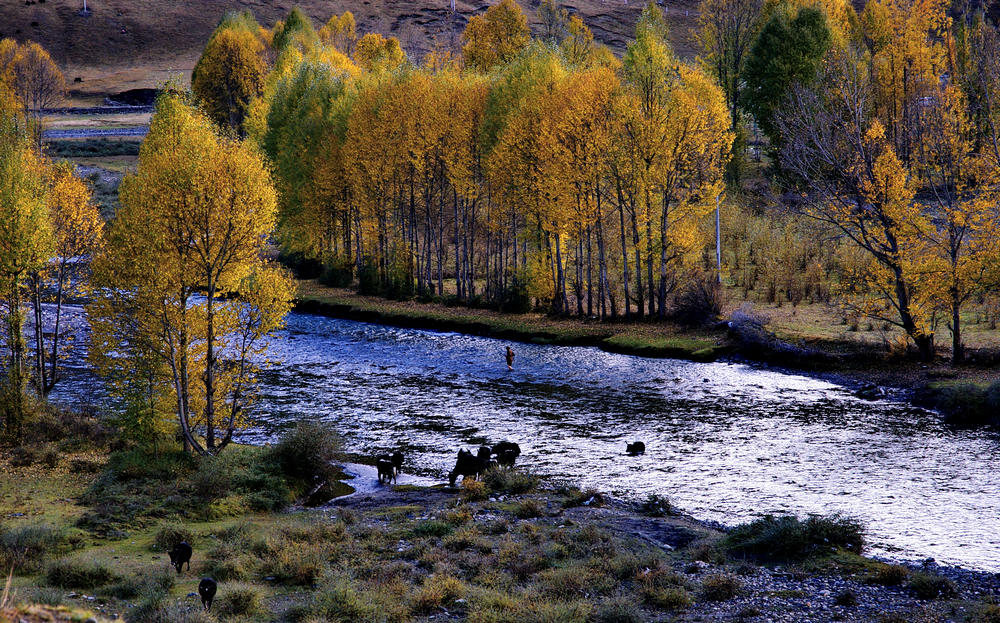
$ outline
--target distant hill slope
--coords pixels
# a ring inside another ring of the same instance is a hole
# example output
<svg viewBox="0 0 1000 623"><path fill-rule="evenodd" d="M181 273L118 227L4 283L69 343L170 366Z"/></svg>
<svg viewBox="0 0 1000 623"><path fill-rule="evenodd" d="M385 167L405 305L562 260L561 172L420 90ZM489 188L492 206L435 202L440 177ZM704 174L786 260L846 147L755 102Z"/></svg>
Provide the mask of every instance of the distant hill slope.
<svg viewBox="0 0 1000 623"><path fill-rule="evenodd" d="M297 4L321 26L332 14L350 10L355 14L361 32L378 31L398 37L412 58L419 60L434 44L455 45L470 16L483 11L496 1L458 0L456 15L451 14L449 0L249 0L88 0L89 16L80 15L84 0L1 0L0 5L0 37L13 37L20 41L31 39L43 44L65 70L69 81L81 76L82 82L72 86L87 91L111 90L154 85L173 73L188 74L212 30L226 11L250 9L261 23L270 26ZM628 42L644 0L568 0L561 3L574 13L580 14L599 40L620 53ZM697 0L670 0L664 4L677 51L684 56L692 55L691 32L696 20ZM518 0L532 20L539 0Z"/></svg>

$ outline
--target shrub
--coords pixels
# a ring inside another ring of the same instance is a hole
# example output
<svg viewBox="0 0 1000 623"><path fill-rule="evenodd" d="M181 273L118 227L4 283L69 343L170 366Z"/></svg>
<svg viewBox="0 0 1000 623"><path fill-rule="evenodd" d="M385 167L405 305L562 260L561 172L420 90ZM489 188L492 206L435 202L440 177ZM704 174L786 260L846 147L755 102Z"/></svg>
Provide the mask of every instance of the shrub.
<svg viewBox="0 0 1000 623"><path fill-rule="evenodd" d="M969 616L968 623L1000 623L1000 606L993 604L984 604L979 608L974 610Z"/></svg>
<svg viewBox="0 0 1000 623"><path fill-rule="evenodd" d="M487 486L484 482L477 480L463 478L462 485L462 499L468 502L475 502L487 500L489 496L489 490Z"/></svg>
<svg viewBox="0 0 1000 623"><path fill-rule="evenodd" d="M261 571L264 575L272 577L278 582L289 585L312 585L321 577L326 567L326 563L323 553L315 543L312 547L283 538L279 538L267 541L266 552L262 557L262 564Z"/></svg>
<svg viewBox="0 0 1000 623"><path fill-rule="evenodd" d="M559 492L565 496L562 505L565 508L569 508L581 506L590 506L599 507L604 505L605 501L603 495L595 489L591 488L584 490L574 487L561 488Z"/></svg>
<svg viewBox="0 0 1000 623"><path fill-rule="evenodd" d="M501 493L518 494L530 492L537 488L539 481L538 477L521 469L491 468L484 473L483 481L490 490Z"/></svg>
<svg viewBox="0 0 1000 623"><path fill-rule="evenodd" d="M101 591L101 595L122 599L132 599L142 596L148 598L158 596L163 598L174 585L176 574L170 569L162 568L145 575L134 575L122 578Z"/></svg>
<svg viewBox="0 0 1000 623"><path fill-rule="evenodd" d="M333 287L342 288L350 286L353 282L353 275L354 267L353 262L348 258L344 257L340 257L332 260L325 265L323 271L318 280L321 284Z"/></svg>
<svg viewBox="0 0 1000 623"><path fill-rule="evenodd" d="M95 562L87 562L72 560L61 560L53 563L47 568L46 579L50 585L62 588L91 589L106 585L119 579L112 571L102 564Z"/></svg>
<svg viewBox="0 0 1000 623"><path fill-rule="evenodd" d="M171 550L177 544L181 542L186 542L193 545L194 539L194 535L191 530L181 524L174 522L170 522L160 526L155 535L151 550L155 551L166 552Z"/></svg>
<svg viewBox="0 0 1000 623"><path fill-rule="evenodd" d="M337 458L341 445L340 438L331 427L323 423L305 420L301 420L294 428L284 434L279 442L272 450L272 457L296 494L303 494L316 483L334 481L339 473L338 468L331 463Z"/></svg>
<svg viewBox="0 0 1000 623"><path fill-rule="evenodd" d="M204 456L199 459L197 470L191 476L189 481L195 495L202 500L211 501L226 497L230 493L234 480L234 468L225 456Z"/></svg>
<svg viewBox="0 0 1000 623"><path fill-rule="evenodd" d="M10 451L10 462L13 467L26 467L32 465L40 460L40 453L38 449L34 447L21 445L14 448Z"/></svg>
<svg viewBox="0 0 1000 623"><path fill-rule="evenodd" d="M286 250L282 250L277 257L278 262L291 270L294 276L299 279L314 279L320 276L323 270L323 265L317 258L307 257L303 252L291 252Z"/></svg>
<svg viewBox="0 0 1000 623"><path fill-rule="evenodd" d="M868 583L886 586L898 586L905 582L909 575L909 570L905 567L901 565L896 565L884 564L878 566L877 570L867 578Z"/></svg>
<svg viewBox="0 0 1000 623"><path fill-rule="evenodd" d="M53 468L57 466L61 458L61 453L55 445L51 443L47 443L43 447L40 454L40 462L44 464L46 467Z"/></svg>
<svg viewBox="0 0 1000 623"><path fill-rule="evenodd" d="M655 517L662 517L674 514L674 510L670 502L666 497L655 494L650 494L641 506L641 513Z"/></svg>
<svg viewBox="0 0 1000 623"><path fill-rule="evenodd" d="M520 519L529 519L541 517L544 515L544 509L541 503L535 499L528 499L518 502L513 509L513 514Z"/></svg>
<svg viewBox="0 0 1000 623"><path fill-rule="evenodd" d="M258 588L246 584L236 583L227 585L221 590L216 602L218 612L224 617L240 616L251 617L265 613L262 594Z"/></svg>
<svg viewBox="0 0 1000 623"><path fill-rule="evenodd" d="M920 572L912 574L908 586L919 599L926 600L930 600L940 598L951 598L957 595L956 587L952 581L942 576Z"/></svg>
<svg viewBox="0 0 1000 623"><path fill-rule="evenodd" d="M731 599L738 595L742 589L742 583L736 576L726 573L718 573L707 576L701 583L701 594L704 599L708 601L723 601Z"/></svg>
<svg viewBox="0 0 1000 623"><path fill-rule="evenodd" d="M454 529L453 526L446 522L437 520L427 520L419 523L413 528L412 533L414 537L443 537L452 533Z"/></svg>
<svg viewBox="0 0 1000 623"><path fill-rule="evenodd" d="M845 607L854 607L858 605L858 599L856 593L849 589L844 590L839 592L834 596L833 603L838 606Z"/></svg>
<svg viewBox="0 0 1000 623"><path fill-rule="evenodd" d="M692 276L675 296L672 317L681 324L688 326L699 326L704 325L717 319L722 310L724 295L718 279L709 274L700 273Z"/></svg>
<svg viewBox="0 0 1000 623"><path fill-rule="evenodd" d="M434 574L426 578L421 587L414 596L411 603L412 608L415 613L422 614L430 613L437 609L463 597L466 591L465 585L459 580L451 576Z"/></svg>
<svg viewBox="0 0 1000 623"><path fill-rule="evenodd" d="M635 603L623 597L619 597L601 604L590 619L596 623L641 623L643 618L639 609Z"/></svg>
<svg viewBox="0 0 1000 623"><path fill-rule="evenodd" d="M662 610L675 611L684 610L692 605L693 600L689 592L682 588L652 588L644 588L641 593L645 602L649 605Z"/></svg>
<svg viewBox="0 0 1000 623"><path fill-rule="evenodd" d="M946 422L952 425L962 427L977 427L1000 423L1000 380L986 387L971 383L965 383L943 387L936 390L934 401L934 407L944 414Z"/></svg>
<svg viewBox="0 0 1000 623"><path fill-rule="evenodd" d="M36 524L11 528L0 525L0 568L12 568L18 572L28 572L38 570L47 555L57 549L64 543L65 537L63 532L47 524Z"/></svg>
<svg viewBox="0 0 1000 623"><path fill-rule="evenodd" d="M804 522L793 516L769 516L738 526L725 538L724 545L728 551L734 554L770 560L794 560L829 551L837 547L860 554L864 545L863 527L857 521L836 515L825 517L811 515Z"/></svg>
<svg viewBox="0 0 1000 623"><path fill-rule="evenodd" d="M108 470L114 480L120 482L126 482L132 480L156 480L171 481L176 480L190 472L194 466L195 458L180 449L172 450L164 450L154 453L145 448L138 447L131 449L113 453L109 458Z"/></svg>

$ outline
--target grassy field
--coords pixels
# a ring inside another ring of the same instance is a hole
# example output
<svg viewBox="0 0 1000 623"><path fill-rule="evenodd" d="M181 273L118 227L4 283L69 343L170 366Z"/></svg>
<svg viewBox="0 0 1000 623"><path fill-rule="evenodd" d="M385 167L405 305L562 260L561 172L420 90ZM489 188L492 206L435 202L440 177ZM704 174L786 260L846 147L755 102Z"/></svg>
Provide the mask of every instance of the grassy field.
<svg viewBox="0 0 1000 623"><path fill-rule="evenodd" d="M233 448L216 459L183 458L166 444L155 455L129 450L108 458L92 448L72 450L67 438L0 454L0 505L0 563L13 565L12 597L0 605L0 622L83 621L94 611L103 620L123 619L131 623L293 622L393 623L456 620L474 623L638 623L642 621L768 621L797 610L824 612L833 620L930 623L958 611L960 623L990 623L1000 610L988 603L997 589L983 573L960 581L918 570L864 558L861 526L843 518L767 519L745 524L727 535L680 513L665 498L654 497L641 504L624 504L594 491L541 481L523 468L497 470L459 486L384 486L313 509L291 506L265 513L249 509L249 493L232 496L234 483L252 476L269 449ZM182 539L194 549L191 570L170 569L165 551ZM221 588L210 613L203 613L196 591L199 579L213 576ZM228 473L220 465L242 466Z"/></svg>

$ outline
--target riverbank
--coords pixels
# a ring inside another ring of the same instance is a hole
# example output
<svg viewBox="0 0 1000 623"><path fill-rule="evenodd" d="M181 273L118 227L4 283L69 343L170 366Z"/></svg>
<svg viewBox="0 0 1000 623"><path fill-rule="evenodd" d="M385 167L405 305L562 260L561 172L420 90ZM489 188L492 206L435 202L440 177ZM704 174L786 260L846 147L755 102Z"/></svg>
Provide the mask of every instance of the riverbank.
<svg viewBox="0 0 1000 623"><path fill-rule="evenodd" d="M387 622L456 620L477 623L610 623L722 621L769 622L988 623L1000 620L1000 579L992 574L933 567L903 567L858 556L855 527L840 520L752 524L731 534L683 515L661 497L636 505L608 498L595 491L545 483L522 469L498 472L456 488L439 485L382 485L366 482L355 492L314 510L296 507L280 512L252 512L232 502L218 517L143 508L144 518L101 532L84 520L108 501L92 495L101 480L109 479L107 458L90 451L65 453L53 464L16 465L7 457L0 459L0 500L4 509L0 543L38 543L40 534L50 535L47 546L33 549L13 578L13 597L0 612L0 621L84 620L94 612L102 620L175 623L295 621ZM179 574L168 566L164 543L179 537L189 541L194 551L191 568ZM210 614L203 613L195 588L204 575L219 581L219 592Z"/></svg>
<svg viewBox="0 0 1000 623"><path fill-rule="evenodd" d="M970 348L970 363L954 367L943 356L928 364L881 348L873 335L844 330L837 334L829 330L830 317L814 308L797 311L763 309L735 331L725 322L706 328L689 328L661 321L601 322L593 319L555 318L540 313L508 314L490 310L362 296L351 290L323 286L312 280L299 280L296 309L302 312L410 328L455 332L529 343L596 347L606 351L648 357L672 358L703 362L727 358L780 367L791 372L809 373L853 388L862 397L874 399L887 397L906 400L927 408L950 409L961 416L963 392L952 391L970 384L984 389L999 378L992 336L977 338L979 348Z"/></svg>

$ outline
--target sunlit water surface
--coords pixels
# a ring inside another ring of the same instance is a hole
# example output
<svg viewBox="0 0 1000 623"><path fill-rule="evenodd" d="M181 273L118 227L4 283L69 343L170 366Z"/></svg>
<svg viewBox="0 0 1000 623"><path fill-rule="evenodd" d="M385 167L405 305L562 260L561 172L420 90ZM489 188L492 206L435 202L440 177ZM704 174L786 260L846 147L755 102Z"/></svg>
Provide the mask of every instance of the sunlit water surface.
<svg viewBox="0 0 1000 623"><path fill-rule="evenodd" d="M442 478L452 466L458 448L511 439L525 451L518 463L538 472L637 500L656 492L695 516L731 524L769 513L841 513L861 519L868 528L873 553L904 559L936 558L940 562L1000 572L1000 437L996 433L958 431L942 426L935 414L892 401L861 401L844 388L821 380L733 363L700 363L642 358L603 352L595 348L512 344L517 354L514 371L506 370L503 340L391 327L292 313L286 330L271 343L270 357L278 362L265 370L256 427L242 434L243 442L268 442L298 418L316 418L334 423L351 451L371 454L403 447L407 455L405 470ZM82 374L59 390L66 399L93 398L93 383ZM642 439L648 450L643 457L624 457L625 443Z"/></svg>

